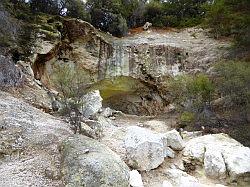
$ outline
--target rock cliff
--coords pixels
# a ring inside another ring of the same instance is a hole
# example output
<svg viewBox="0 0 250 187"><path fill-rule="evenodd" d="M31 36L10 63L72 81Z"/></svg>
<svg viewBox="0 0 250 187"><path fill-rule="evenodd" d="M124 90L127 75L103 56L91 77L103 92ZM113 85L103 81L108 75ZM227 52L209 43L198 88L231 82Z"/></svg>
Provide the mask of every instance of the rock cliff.
<svg viewBox="0 0 250 187"><path fill-rule="evenodd" d="M110 106L128 113L152 115L165 110L168 102L164 96L162 88L162 83L170 76L175 76L184 73L194 73L210 71L211 65L227 55L227 48L231 45L227 42L219 41L209 38L204 30L197 28L193 28L181 30L164 31L160 32L150 31L145 32L123 38L116 38L112 36L101 32L86 22L74 19L64 19L61 23L61 30L54 33L54 40L48 39L48 33L41 31L37 35L37 40L32 59L32 67L35 78L39 80L48 87L53 87L52 77L55 70L61 65L66 65L73 69L80 69L86 78L86 83L91 83L100 90L104 100L104 105ZM129 84L135 85L125 89L123 88ZM154 111L149 110L154 107Z"/></svg>

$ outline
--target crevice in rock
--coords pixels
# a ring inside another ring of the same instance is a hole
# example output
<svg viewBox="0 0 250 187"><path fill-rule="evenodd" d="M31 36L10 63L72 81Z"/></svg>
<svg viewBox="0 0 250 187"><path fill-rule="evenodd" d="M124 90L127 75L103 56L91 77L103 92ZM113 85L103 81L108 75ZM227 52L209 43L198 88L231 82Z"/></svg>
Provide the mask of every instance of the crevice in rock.
<svg viewBox="0 0 250 187"><path fill-rule="evenodd" d="M226 176L229 177L230 177L230 174L227 162L226 161L225 157L223 153L221 153L222 158L224 162L226 170Z"/></svg>

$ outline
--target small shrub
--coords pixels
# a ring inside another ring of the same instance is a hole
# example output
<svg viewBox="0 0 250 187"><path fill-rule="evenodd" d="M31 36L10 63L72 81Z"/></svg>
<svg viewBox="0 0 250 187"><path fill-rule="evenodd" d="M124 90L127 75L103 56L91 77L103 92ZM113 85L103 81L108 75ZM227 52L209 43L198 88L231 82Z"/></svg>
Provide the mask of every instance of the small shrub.
<svg viewBox="0 0 250 187"><path fill-rule="evenodd" d="M191 124L195 122L195 114L194 113L185 111L185 112L182 113L180 117L180 121L182 125L187 125Z"/></svg>
<svg viewBox="0 0 250 187"><path fill-rule="evenodd" d="M81 119L82 115L80 110L84 104L83 100L82 99L83 95L86 94L86 89L88 85L86 85L85 81L86 79L84 73L78 68L74 68L66 65L62 65L57 67L57 71L54 74L53 78L53 82L55 86L60 93L62 97L62 101L63 107L61 113L69 118L71 124L74 130L74 133L81 132Z"/></svg>
<svg viewBox="0 0 250 187"><path fill-rule="evenodd" d="M250 63L248 62L244 62L230 61L228 62L223 62L218 64L215 68L216 71L218 75L216 79L216 86L218 90L219 93L224 97L229 98L230 102L232 108L236 107L239 108L249 108L250 106Z"/></svg>

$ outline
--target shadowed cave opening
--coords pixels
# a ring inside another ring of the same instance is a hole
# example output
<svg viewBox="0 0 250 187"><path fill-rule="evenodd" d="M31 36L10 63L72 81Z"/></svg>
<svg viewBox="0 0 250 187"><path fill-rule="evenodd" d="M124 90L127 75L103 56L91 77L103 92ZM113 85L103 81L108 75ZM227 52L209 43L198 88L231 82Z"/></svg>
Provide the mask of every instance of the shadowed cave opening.
<svg viewBox="0 0 250 187"><path fill-rule="evenodd" d="M142 115L155 115L164 109L164 102L160 96L150 87L140 80L130 77L122 76L118 76L120 77L115 77L107 79L102 80L95 84L91 88L100 90L101 95L103 99L103 107L109 107L113 109L121 111L127 114Z"/></svg>

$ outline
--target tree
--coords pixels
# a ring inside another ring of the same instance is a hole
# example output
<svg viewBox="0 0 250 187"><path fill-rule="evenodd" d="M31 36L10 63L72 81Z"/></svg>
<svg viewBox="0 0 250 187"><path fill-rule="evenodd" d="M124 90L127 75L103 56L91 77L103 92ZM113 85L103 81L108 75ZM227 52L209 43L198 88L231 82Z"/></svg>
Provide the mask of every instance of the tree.
<svg viewBox="0 0 250 187"><path fill-rule="evenodd" d="M46 13L54 15L59 15L61 11L60 2L57 0L30 0L29 2L31 10L34 13Z"/></svg>
<svg viewBox="0 0 250 187"><path fill-rule="evenodd" d="M179 76L171 79L168 84L168 89L169 89L171 94L172 94L173 99L178 105L183 106L183 103L187 103L188 102L192 104L191 106L190 106L192 110L194 109L201 110L208 104L211 102L213 94L215 90L214 86L212 82L208 77L207 75L203 74L199 74L195 76L187 75L185 75Z"/></svg>
<svg viewBox="0 0 250 187"><path fill-rule="evenodd" d="M211 28L212 28L212 32L216 38L217 38L221 36L232 36L235 38L235 42L238 46L243 47L249 50L250 44L250 1L248 0L234 1L236 0L215 0L214 3L210 4L207 8L206 23L210 29Z"/></svg>
<svg viewBox="0 0 250 187"><path fill-rule="evenodd" d="M60 7L67 10L66 15L72 17L81 19L86 21L90 21L90 16L89 12L87 12L85 3L81 0L61 0L60 3L61 4Z"/></svg>
<svg viewBox="0 0 250 187"><path fill-rule="evenodd" d="M114 14L105 10L99 9L94 9L93 11L92 9L91 16L92 24L96 27L101 29L104 31L109 32L114 35L117 36L125 36L128 30L126 20L120 15L122 14Z"/></svg>

